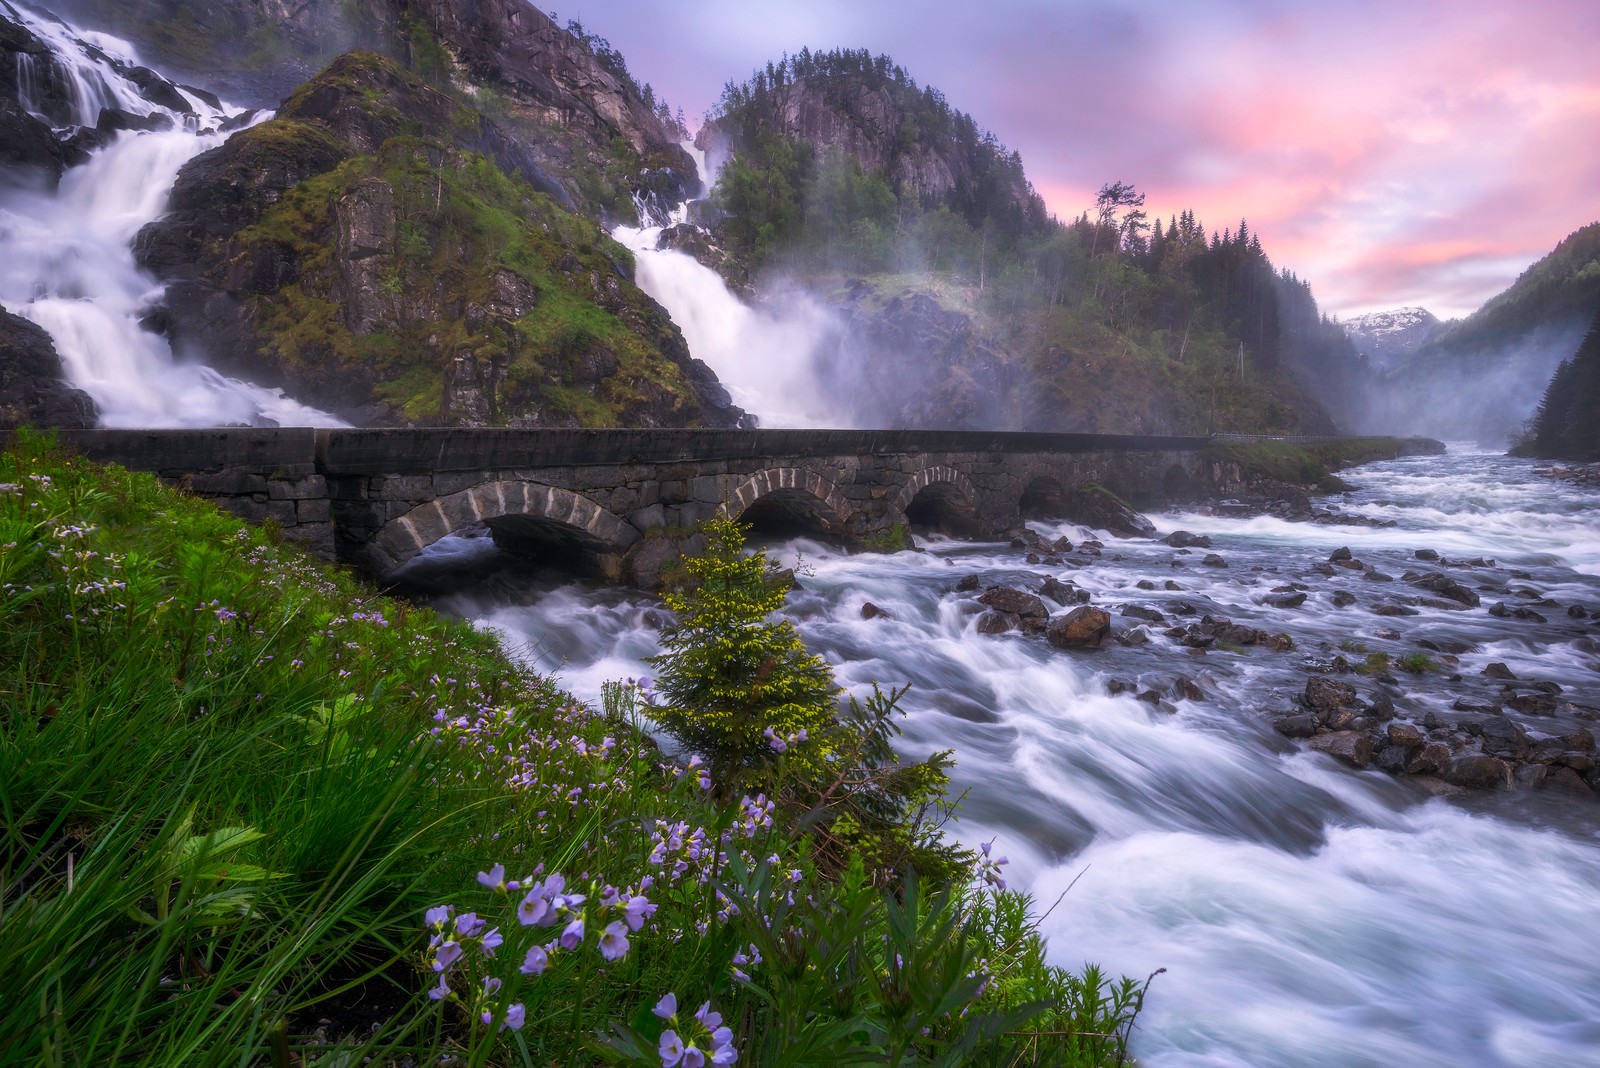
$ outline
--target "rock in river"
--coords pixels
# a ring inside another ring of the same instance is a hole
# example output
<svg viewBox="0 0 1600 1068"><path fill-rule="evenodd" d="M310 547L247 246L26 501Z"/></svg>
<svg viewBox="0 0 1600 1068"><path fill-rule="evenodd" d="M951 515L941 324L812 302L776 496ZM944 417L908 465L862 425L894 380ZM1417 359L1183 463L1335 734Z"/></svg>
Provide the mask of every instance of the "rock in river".
<svg viewBox="0 0 1600 1068"><path fill-rule="evenodd" d="M1111 627L1111 617L1106 611L1092 606L1081 606L1050 622L1046 631L1046 636L1050 643L1060 648L1098 648L1109 634Z"/></svg>

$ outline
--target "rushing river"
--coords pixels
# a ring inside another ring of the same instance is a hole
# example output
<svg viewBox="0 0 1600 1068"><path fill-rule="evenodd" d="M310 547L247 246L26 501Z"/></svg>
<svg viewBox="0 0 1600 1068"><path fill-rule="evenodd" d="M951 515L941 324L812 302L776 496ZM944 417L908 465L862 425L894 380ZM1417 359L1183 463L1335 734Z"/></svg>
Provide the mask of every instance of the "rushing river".
<svg viewBox="0 0 1600 1068"><path fill-rule="evenodd" d="M849 689L909 682L906 750L956 749L955 786L966 793L956 833L970 843L998 837L1016 879L1046 905L1067 893L1045 924L1054 960L1143 976L1161 966L1135 1048L1145 1065L1600 1065L1600 803L1540 788L1442 798L1378 770L1356 771L1276 734L1269 714L1290 710L1309 672L1354 649L1414 654L1421 640L1470 646L1426 676L1403 676L1394 691L1402 718L1449 711L1453 699L1490 693L1483 666L1502 661L1521 679L1559 682L1564 702L1600 705L1600 625L1566 615L1572 603L1600 612L1600 492L1543 477L1528 463L1462 450L1366 466L1348 476L1363 488L1331 504L1394 526L1323 525L1178 513L1154 517L1161 529L1209 534L1228 568L1211 567L1156 540L1114 540L1082 566L1032 566L1010 545L933 540L920 552L852 555L802 539L769 546L772 555L805 571L788 613ZM497 630L531 662L589 698L605 679L647 675L662 615L652 597L501 570L488 543L454 538L434 556L473 560L478 580L442 603ZM1150 643L1068 655L1033 637L977 634L975 594L955 590L966 576L1035 591L1049 574L1076 583L1105 608L1135 603L1181 621L1190 609L1295 637L1296 650L1190 653L1147 624ZM1383 618L1370 610L1398 590L1347 571L1330 578L1313 569L1338 547L1396 577L1415 566L1418 547L1491 566L1446 569L1483 591L1483 609ZM1310 591L1303 607L1283 610L1260 603L1267 591L1292 582ZM1539 605L1548 622L1494 618L1484 611L1493 601ZM1169 695L1157 706L1107 691L1113 677ZM1090 530L1038 522L1034 529L1081 544ZM1166 687L1180 674L1200 686L1200 699L1172 697ZM1528 728L1556 733L1575 726L1566 713ZM1331 593L1354 592L1358 602L1336 610ZM1349 674L1366 697L1377 683ZM869 599L888 615L862 618Z"/></svg>

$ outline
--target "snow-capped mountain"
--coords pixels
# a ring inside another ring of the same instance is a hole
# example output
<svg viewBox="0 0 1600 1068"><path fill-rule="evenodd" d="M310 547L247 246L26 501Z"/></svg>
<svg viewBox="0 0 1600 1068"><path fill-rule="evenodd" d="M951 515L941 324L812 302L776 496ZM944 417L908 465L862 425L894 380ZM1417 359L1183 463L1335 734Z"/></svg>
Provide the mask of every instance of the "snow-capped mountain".
<svg viewBox="0 0 1600 1068"><path fill-rule="evenodd" d="M1352 342L1376 367L1387 367L1414 352L1437 332L1442 323L1431 312L1416 306L1350 317L1340 322Z"/></svg>

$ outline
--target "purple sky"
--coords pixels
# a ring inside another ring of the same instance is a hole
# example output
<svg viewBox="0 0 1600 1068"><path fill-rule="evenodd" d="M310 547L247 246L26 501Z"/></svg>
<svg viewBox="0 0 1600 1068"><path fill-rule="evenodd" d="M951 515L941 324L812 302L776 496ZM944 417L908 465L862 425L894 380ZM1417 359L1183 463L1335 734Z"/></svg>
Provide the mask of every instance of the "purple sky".
<svg viewBox="0 0 1600 1068"><path fill-rule="evenodd" d="M921 84L933 86L1023 156L1031 180L1057 215L1077 215L1107 180L1131 181L1148 194L1147 208L1162 217L1193 207L1208 228L1234 227L1245 216L1275 262L1309 279L1325 311L1343 314L1418 304L1445 318L1470 312L1573 230L1600 217L1600 0L1334 0L1246 0L1082 3L1053 0L806 0L587 0L554 8L559 19L579 18L624 54L634 74L695 120L720 96L721 86L788 50L851 47L889 53Z"/></svg>

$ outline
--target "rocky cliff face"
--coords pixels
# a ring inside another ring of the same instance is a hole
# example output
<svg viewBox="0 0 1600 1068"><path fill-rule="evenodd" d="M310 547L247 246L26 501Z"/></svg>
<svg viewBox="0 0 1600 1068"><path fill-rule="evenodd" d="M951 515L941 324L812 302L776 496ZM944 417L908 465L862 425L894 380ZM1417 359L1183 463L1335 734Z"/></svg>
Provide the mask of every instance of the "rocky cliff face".
<svg viewBox="0 0 1600 1068"><path fill-rule="evenodd" d="M866 280L849 282L835 303L844 317L844 352L842 362L858 380L844 394L854 406L851 416L857 425L960 430L1017 429L1010 398L1017 375L1010 356L991 344L967 311L941 303L935 294L920 290L880 291Z"/></svg>
<svg viewBox="0 0 1600 1068"><path fill-rule="evenodd" d="M171 283L161 321L179 352L190 346L229 371L269 384L363 424L558 426L601 425L732 425L740 415L705 365L691 359L676 326L631 280L631 257L592 221L565 210L542 169L504 129L379 55L353 52L295 91L272 120L245 130L186 166L174 188L169 215L140 234L140 262Z"/></svg>
<svg viewBox="0 0 1600 1068"><path fill-rule="evenodd" d="M357 46L387 55L436 85L493 112L506 135L561 185L565 199L582 210L630 216L635 193L680 200L694 178L693 163L677 144L677 136L643 99L632 79L602 62L589 45L524 0L222 0L176 4L169 0L64 0L62 11L131 38L161 67L216 89L235 103L271 107L340 53Z"/></svg>
<svg viewBox="0 0 1600 1068"><path fill-rule="evenodd" d="M47 332L30 321L0 309L0 430L24 425L68 429L90 428L96 424L97 414L94 403L87 394L64 383L61 361Z"/></svg>

